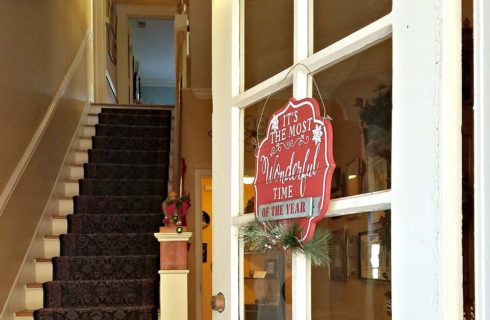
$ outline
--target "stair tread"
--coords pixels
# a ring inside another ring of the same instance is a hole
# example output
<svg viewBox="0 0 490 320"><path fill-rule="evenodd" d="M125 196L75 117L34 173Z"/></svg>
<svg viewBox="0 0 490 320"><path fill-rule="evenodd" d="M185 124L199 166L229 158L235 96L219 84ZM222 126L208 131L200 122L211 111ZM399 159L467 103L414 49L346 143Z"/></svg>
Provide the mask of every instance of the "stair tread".
<svg viewBox="0 0 490 320"><path fill-rule="evenodd" d="M69 168L70 175L63 179L66 195L58 198L60 211L50 215L53 226L58 229L66 223L69 231L59 235L57 229L43 236L46 256L35 260L43 278L32 282L43 282L46 272L50 271L52 265L53 281L26 284L26 288L33 288L28 293L37 293L43 290L44 309L19 311L16 316L24 315L38 319L67 318L75 310L80 317L93 318L94 311L107 319L113 317L124 318L126 313L148 319L156 317L157 305L159 246L154 237L161 222L161 204L168 187L168 173L171 151L171 115L169 111L157 112L139 112L144 109L136 105L133 111L119 112L100 110L95 108L88 112L88 120L82 127L84 132L77 143L76 160ZM136 300L130 299L129 295L135 295ZM95 303L94 297L101 299ZM119 307L121 301L126 305Z"/></svg>
<svg viewBox="0 0 490 320"><path fill-rule="evenodd" d="M87 163L87 165L92 166L108 166L112 167L116 166L133 167L165 167L169 166L167 164L151 163L134 163L136 164L130 163ZM85 166L82 163L81 167Z"/></svg>
<svg viewBox="0 0 490 320"><path fill-rule="evenodd" d="M15 316L20 317L24 317L33 316L33 312L35 311L32 310L22 310L24 311L19 311L15 313Z"/></svg>
<svg viewBox="0 0 490 320"><path fill-rule="evenodd" d="M130 136L122 137L107 136L103 135L97 135L96 138L116 139L125 139L132 140L130 139L139 140L143 138L141 137L134 137ZM143 139L148 140L169 140L169 137L146 137ZM90 138L86 138L88 139L92 139L91 136Z"/></svg>
<svg viewBox="0 0 490 320"><path fill-rule="evenodd" d="M89 283L110 282L152 282L156 281L155 279L151 278L144 278L142 279L105 279L85 280L57 280L47 281L50 283L62 283L60 282L69 283L84 283L91 284ZM42 283L32 283L30 284L36 286L38 285L42 287ZM77 256L80 257L84 257L82 256Z"/></svg>
<svg viewBox="0 0 490 320"><path fill-rule="evenodd" d="M91 178L87 179L79 179L87 182L94 181L98 182L115 181L131 181L135 183L152 181L150 182L159 181L166 181L166 179L135 179L131 178L125 179L113 179L109 178L105 179L98 179ZM77 180L74 182L78 183L79 181Z"/></svg>
<svg viewBox="0 0 490 320"><path fill-rule="evenodd" d="M102 127L100 126L109 127L124 127L131 128L135 127L152 128L167 128L170 126L168 125L140 125L122 124L97 124L90 127L95 127L97 126ZM87 126L89 126L88 124Z"/></svg>

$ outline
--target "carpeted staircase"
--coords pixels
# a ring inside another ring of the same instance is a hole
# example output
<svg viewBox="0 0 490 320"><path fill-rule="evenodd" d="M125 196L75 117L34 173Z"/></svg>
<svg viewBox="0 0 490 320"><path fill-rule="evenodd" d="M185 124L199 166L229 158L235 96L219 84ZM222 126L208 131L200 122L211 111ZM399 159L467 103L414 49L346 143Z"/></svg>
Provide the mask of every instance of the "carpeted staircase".
<svg viewBox="0 0 490 320"><path fill-rule="evenodd" d="M34 319L157 319L158 297L158 285L159 245L153 234L157 231L161 221L161 203L167 192L171 118L170 110L102 109L89 155L89 162L84 165L84 179L79 181L79 196L74 197L74 214L68 216L68 234L60 236L61 256L53 258L53 281L43 284L44 308L34 312Z"/></svg>

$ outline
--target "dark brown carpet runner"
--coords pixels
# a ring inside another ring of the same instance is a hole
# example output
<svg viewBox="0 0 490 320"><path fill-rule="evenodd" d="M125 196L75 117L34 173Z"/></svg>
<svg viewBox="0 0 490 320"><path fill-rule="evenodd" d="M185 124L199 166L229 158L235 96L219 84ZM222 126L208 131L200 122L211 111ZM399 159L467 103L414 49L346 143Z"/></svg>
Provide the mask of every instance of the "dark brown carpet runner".
<svg viewBox="0 0 490 320"><path fill-rule="evenodd" d="M34 312L34 319L156 319L158 302L158 243L152 234L157 231L161 221L161 203L167 192L171 116L169 111L122 109L103 109L93 139L93 149L89 151L89 163L84 165L84 179L79 181L80 195L74 198L74 214L68 217L68 234L60 236L62 256L53 258L53 282L43 283L44 297L44 308Z"/></svg>

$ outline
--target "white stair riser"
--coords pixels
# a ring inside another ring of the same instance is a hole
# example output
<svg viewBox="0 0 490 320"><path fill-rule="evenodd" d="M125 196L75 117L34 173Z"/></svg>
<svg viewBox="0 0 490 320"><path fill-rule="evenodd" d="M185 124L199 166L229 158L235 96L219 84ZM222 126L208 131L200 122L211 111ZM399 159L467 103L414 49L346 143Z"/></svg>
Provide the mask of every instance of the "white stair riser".
<svg viewBox="0 0 490 320"><path fill-rule="evenodd" d="M90 109L90 113L97 113L97 114L101 112L102 107L98 106L91 106Z"/></svg>
<svg viewBox="0 0 490 320"><path fill-rule="evenodd" d="M92 140L87 138L81 138L80 140L79 149L84 151L88 150L92 148Z"/></svg>
<svg viewBox="0 0 490 320"><path fill-rule="evenodd" d="M36 274L35 278L37 283L42 283L50 281L54 280L53 279L53 267L51 262L36 262L35 265L35 270Z"/></svg>
<svg viewBox="0 0 490 320"><path fill-rule="evenodd" d="M98 124L98 116L89 116L88 115L86 124L89 125L94 125Z"/></svg>
<svg viewBox="0 0 490 320"><path fill-rule="evenodd" d="M61 215L65 216L74 212L74 207L73 200L71 199L61 199L59 200L58 201L58 214Z"/></svg>
<svg viewBox="0 0 490 320"><path fill-rule="evenodd" d="M84 175L84 169L83 167L73 166L71 167L70 168L70 179L75 180L83 179Z"/></svg>
<svg viewBox="0 0 490 320"><path fill-rule="evenodd" d="M95 127L84 127L83 132L83 136L86 137L91 137L95 135Z"/></svg>
<svg viewBox="0 0 490 320"><path fill-rule="evenodd" d="M52 229L52 235L56 235L65 234L67 233L67 228L68 228L66 219L51 219Z"/></svg>
<svg viewBox="0 0 490 320"><path fill-rule="evenodd" d="M60 243L59 239L43 239L44 253L44 258L52 258L60 255Z"/></svg>
<svg viewBox="0 0 490 320"><path fill-rule="evenodd" d="M25 289L26 297L26 308L29 310L34 310L38 309L43 308L43 292L42 288L27 288Z"/></svg>
<svg viewBox="0 0 490 320"><path fill-rule="evenodd" d="M79 192L79 186L78 182L66 182L64 183L65 189L65 197L71 197L78 196Z"/></svg>
<svg viewBox="0 0 490 320"><path fill-rule="evenodd" d="M88 162L88 152L76 152L75 161L76 164L83 164Z"/></svg>

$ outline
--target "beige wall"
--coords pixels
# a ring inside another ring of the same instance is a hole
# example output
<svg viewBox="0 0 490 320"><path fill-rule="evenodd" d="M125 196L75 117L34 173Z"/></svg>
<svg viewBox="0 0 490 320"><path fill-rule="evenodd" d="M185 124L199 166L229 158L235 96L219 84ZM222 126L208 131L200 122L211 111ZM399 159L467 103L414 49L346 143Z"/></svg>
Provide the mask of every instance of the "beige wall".
<svg viewBox="0 0 490 320"><path fill-rule="evenodd" d="M182 156L186 162L187 169L184 182L184 190L191 193L191 198L196 194L195 185L195 169L211 169L211 138L208 134L211 130L211 125L212 103L210 99L197 99L194 95L191 90L184 90L183 95L183 101L182 120L183 124L182 131ZM191 249L189 252L189 267L190 271L189 278L189 319L195 319L196 315L196 299L201 299L195 295L196 268L195 259L196 255L200 253L201 244L196 242L196 236L191 237ZM195 233L194 210L189 210L188 226L190 231ZM196 227L200 228L200 224Z"/></svg>
<svg viewBox="0 0 490 320"><path fill-rule="evenodd" d="M469 19L472 24L473 18L473 1L471 0L463 0L462 3L462 14L463 20L467 18L468 19Z"/></svg>
<svg viewBox="0 0 490 320"><path fill-rule="evenodd" d="M190 35L191 71L191 87L200 89L207 88L211 88L211 0L191 0L189 7Z"/></svg>
<svg viewBox="0 0 490 320"><path fill-rule="evenodd" d="M0 127L0 150L0 188L3 189L45 114L52 99L74 58L89 27L90 15L90 2L85 0L68 1L56 0L4 1L0 13L0 55L2 59L0 66L0 94L2 98L0 117L3 121ZM2 310L49 196L68 145L75 130L89 90L87 83L87 55L80 65L59 104L43 137L0 218L0 298L0 310Z"/></svg>
<svg viewBox="0 0 490 320"><path fill-rule="evenodd" d="M211 300L212 292L212 223L206 228L202 229L201 242L207 244L207 261L202 263L202 279L201 283L202 287L201 292L202 292L201 301L201 320L212 320L212 311L208 304ZM201 210L206 212L209 214L211 222L213 221L212 208L212 190L206 189L206 187L212 187L212 177L205 177L201 179Z"/></svg>

